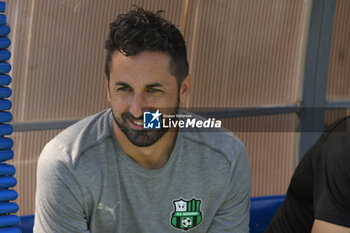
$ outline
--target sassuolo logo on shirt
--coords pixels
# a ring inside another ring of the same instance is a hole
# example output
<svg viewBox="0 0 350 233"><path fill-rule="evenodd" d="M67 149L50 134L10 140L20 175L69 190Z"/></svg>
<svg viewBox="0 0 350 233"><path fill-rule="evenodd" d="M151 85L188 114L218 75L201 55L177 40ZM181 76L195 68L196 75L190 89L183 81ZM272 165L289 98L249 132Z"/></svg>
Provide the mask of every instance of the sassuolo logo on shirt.
<svg viewBox="0 0 350 233"><path fill-rule="evenodd" d="M174 210L171 216L171 225L176 228L186 231L190 229L195 227L201 223L202 219L202 213L200 210L201 200L194 197L190 200L185 200L181 198L173 201L174 209Z"/></svg>

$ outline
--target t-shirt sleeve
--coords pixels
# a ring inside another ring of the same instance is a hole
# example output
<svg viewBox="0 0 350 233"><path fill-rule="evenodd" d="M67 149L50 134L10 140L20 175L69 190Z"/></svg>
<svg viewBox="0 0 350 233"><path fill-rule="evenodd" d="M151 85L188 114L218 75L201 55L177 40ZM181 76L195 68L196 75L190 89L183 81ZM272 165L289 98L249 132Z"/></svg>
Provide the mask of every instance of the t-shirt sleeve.
<svg viewBox="0 0 350 233"><path fill-rule="evenodd" d="M328 222L347 227L350 227L350 132L332 132L329 136L319 152L319 156L316 156L313 163L314 175L314 201L315 219L319 219Z"/></svg>
<svg viewBox="0 0 350 233"><path fill-rule="evenodd" d="M75 178L67 162L61 159L63 154L58 149L51 145L45 147L39 158L37 172L37 180L36 199L35 216L34 233L49 233L53 232L68 233L85 233L89 232L87 224L86 214L85 214L78 182Z"/></svg>
<svg viewBox="0 0 350 233"><path fill-rule="evenodd" d="M229 183L225 200L216 214L209 229L209 233L222 233L226 232L235 233L249 233L249 219L250 203L251 181L251 173L248 155L246 148L242 145L241 149L240 154L236 163L232 164L229 176Z"/></svg>

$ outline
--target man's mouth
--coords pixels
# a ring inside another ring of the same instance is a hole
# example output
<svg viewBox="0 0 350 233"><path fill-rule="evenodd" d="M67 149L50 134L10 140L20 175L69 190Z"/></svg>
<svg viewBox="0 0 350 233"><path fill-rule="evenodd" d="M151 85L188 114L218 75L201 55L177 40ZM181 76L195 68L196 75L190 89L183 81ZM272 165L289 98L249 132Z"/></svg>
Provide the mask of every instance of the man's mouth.
<svg viewBox="0 0 350 233"><path fill-rule="evenodd" d="M136 125L142 126L143 125L143 121L131 121Z"/></svg>
<svg viewBox="0 0 350 233"><path fill-rule="evenodd" d="M128 120L127 118L127 121L130 127L135 130L142 130L143 128L143 121L141 120L142 121L138 120L133 120L129 118Z"/></svg>

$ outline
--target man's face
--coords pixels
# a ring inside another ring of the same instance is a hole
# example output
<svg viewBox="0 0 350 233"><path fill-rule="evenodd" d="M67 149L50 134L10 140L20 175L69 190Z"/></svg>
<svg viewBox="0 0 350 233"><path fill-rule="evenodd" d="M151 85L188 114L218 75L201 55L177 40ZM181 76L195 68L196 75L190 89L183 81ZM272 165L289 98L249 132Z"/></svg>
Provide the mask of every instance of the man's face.
<svg viewBox="0 0 350 233"><path fill-rule="evenodd" d="M111 105L116 124L129 140L133 144L140 147L145 147L154 144L166 131L166 129L143 129L143 111L155 111L159 108L161 113L169 114L173 114L177 113L179 103L185 101L189 90L190 77L187 77L179 90L177 86L177 80L170 72L169 62L170 58L166 53L145 51L139 54L131 56L126 56L117 51L113 54L110 69L110 80L107 84L107 98Z"/></svg>

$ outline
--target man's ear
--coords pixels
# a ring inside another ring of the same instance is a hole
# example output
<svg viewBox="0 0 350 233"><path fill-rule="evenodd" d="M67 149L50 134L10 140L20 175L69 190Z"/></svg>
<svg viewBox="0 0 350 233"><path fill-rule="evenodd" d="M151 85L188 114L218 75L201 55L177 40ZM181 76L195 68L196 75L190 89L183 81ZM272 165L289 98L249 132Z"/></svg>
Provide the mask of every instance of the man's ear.
<svg viewBox="0 0 350 233"><path fill-rule="evenodd" d="M191 76L189 73L186 78L183 80L181 84L179 93L180 97L180 103L185 103L187 101L190 90L191 80Z"/></svg>
<svg viewBox="0 0 350 233"><path fill-rule="evenodd" d="M109 103L111 101L110 90L109 84L109 80L106 75L107 74L104 74L105 78L106 86L107 99Z"/></svg>

